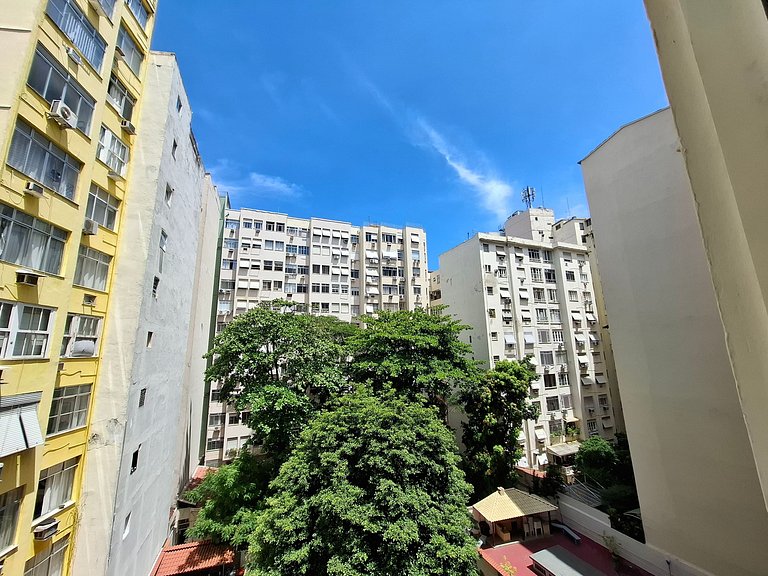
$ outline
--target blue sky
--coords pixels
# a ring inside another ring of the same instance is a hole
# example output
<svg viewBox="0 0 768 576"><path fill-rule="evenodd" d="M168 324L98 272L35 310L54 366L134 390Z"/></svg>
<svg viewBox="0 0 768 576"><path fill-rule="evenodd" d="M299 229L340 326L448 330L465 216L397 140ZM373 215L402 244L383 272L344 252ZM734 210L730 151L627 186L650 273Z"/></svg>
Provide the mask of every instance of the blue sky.
<svg viewBox="0 0 768 576"><path fill-rule="evenodd" d="M194 113L194 128L205 162L221 189L229 191L233 205L362 223L417 224L427 229L430 266L436 268L439 254L465 240L470 232L495 230L509 213L522 207L520 192L525 185L537 188L539 204L554 209L558 218L588 213L578 161L622 124L667 105L643 0L414 0L309 2L294 0L161 0L152 48L176 52Z"/></svg>

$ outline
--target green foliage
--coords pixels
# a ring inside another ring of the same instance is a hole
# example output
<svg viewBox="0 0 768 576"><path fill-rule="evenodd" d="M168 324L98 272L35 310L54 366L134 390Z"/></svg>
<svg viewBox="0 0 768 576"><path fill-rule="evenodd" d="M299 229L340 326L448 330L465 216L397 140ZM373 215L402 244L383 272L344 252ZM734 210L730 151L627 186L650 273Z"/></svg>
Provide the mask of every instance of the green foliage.
<svg viewBox="0 0 768 576"><path fill-rule="evenodd" d="M308 426L271 487L275 494L270 497L251 541L251 573L257 576L306 575L362 576L372 574L407 576L465 576L476 574L476 551L468 530L471 523L465 508L470 489L457 465L458 460L452 436L437 416L435 410L391 393L375 396L364 388L339 399L334 408L318 414Z"/></svg>
<svg viewBox="0 0 768 576"><path fill-rule="evenodd" d="M561 486L565 485L565 474L562 466L555 464L548 464L546 468L546 476L541 480L539 495L551 498L556 496Z"/></svg>
<svg viewBox="0 0 768 576"><path fill-rule="evenodd" d="M603 504L610 508L613 508L621 512L625 512L639 507L639 502L637 493L634 486L628 485L617 484L603 489L601 493Z"/></svg>
<svg viewBox="0 0 768 576"><path fill-rule="evenodd" d="M294 312L295 305L291 302L276 300L259 306L236 318L216 338L213 349L207 354L214 361L206 373L207 380L220 382L222 400L233 403L239 410L251 412L250 427L254 430L255 442L263 445L268 452L278 454L285 452L314 412L343 389L344 381L341 368L342 349L337 325L314 316Z"/></svg>
<svg viewBox="0 0 768 576"><path fill-rule="evenodd" d="M595 481L604 486L608 486L613 483L615 476L614 468L615 468L617 461L616 453L612 445L607 441L599 437L593 437L581 443L578 451L575 457L576 468L580 474L586 475L587 479Z"/></svg>
<svg viewBox="0 0 768 576"><path fill-rule="evenodd" d="M462 388L476 379L479 372L475 362L471 360L471 347L457 338L466 327L448 316L420 309L411 312L403 311L394 312L380 311L377 318L362 317L367 326L348 339L348 348L352 358L348 368L352 381L369 382L375 391L391 388L414 399L424 394L434 403L445 401L454 388Z"/></svg>
<svg viewBox="0 0 768 576"><path fill-rule="evenodd" d="M485 494L499 486L511 486L515 480L514 466L521 454L517 438L524 420L538 418L537 411L527 401L530 382L538 377L529 361L519 362L502 361L496 364L496 368L483 374L473 386L467 388L461 393L460 400L468 419L463 425L463 442L466 448L463 466L478 495Z"/></svg>
<svg viewBox="0 0 768 576"><path fill-rule="evenodd" d="M268 484L277 473L277 464L273 459L261 460L243 450L233 462L209 473L197 487L185 494L185 498L202 506L198 518L187 534L192 539L211 539L217 542L225 542L237 547L245 545L256 526L257 512L262 505L268 493Z"/></svg>

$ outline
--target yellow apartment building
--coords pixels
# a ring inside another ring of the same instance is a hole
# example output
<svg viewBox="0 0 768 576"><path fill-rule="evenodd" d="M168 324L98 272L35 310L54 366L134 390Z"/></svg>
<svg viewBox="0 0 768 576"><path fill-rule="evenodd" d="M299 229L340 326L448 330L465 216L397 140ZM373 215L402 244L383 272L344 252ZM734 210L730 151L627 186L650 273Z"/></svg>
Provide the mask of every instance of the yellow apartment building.
<svg viewBox="0 0 768 576"><path fill-rule="evenodd" d="M144 0L6 0L0 11L0 162L0 465L0 560L3 576L67 576L78 519L78 509L93 400L99 369L100 340L109 306L111 278L116 256L137 115L156 7Z"/></svg>

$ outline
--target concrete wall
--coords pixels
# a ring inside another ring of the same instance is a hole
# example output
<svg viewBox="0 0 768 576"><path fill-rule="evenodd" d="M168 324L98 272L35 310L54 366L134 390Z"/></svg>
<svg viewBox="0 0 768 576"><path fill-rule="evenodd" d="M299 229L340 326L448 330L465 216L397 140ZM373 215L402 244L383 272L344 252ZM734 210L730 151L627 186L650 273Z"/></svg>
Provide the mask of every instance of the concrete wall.
<svg viewBox="0 0 768 576"><path fill-rule="evenodd" d="M670 110L663 110L621 129L582 162L606 305L610 319L613 348L647 542L705 571L718 574L763 575L768 561L768 515L762 504L762 492L736 386L681 147Z"/></svg>
<svg viewBox="0 0 768 576"><path fill-rule="evenodd" d="M132 176L125 204L122 235L133 240L120 246L113 288L114 299L108 313L111 329L105 336L101 381L95 400L94 420L83 492L82 529L76 550L74 573L146 576L169 533L169 516L180 486L184 483L194 465L187 454L196 445L203 399L202 362L193 357L206 349L212 287L217 231L218 212L215 189L206 175L190 133L191 112L173 54L153 53L149 60ZM161 232L167 233L167 251L160 251ZM156 296L152 295L154 278L160 279ZM138 465L132 470L132 457L138 449ZM211 243L201 249L202 233ZM142 390L146 390L144 405L138 405ZM166 185L174 190L167 203ZM181 111L177 110L177 96L181 102ZM158 264L163 253L162 272ZM178 148L172 153L174 140Z"/></svg>
<svg viewBox="0 0 768 576"><path fill-rule="evenodd" d="M645 0L653 29L664 79L681 142L687 173L726 340L728 354L739 398L762 488L763 509L768 507L768 391L768 281L768 229L765 225L765 216L768 212L768 138L768 99L765 94L768 83L768 30L765 1L753 0L726 2L691 0Z"/></svg>

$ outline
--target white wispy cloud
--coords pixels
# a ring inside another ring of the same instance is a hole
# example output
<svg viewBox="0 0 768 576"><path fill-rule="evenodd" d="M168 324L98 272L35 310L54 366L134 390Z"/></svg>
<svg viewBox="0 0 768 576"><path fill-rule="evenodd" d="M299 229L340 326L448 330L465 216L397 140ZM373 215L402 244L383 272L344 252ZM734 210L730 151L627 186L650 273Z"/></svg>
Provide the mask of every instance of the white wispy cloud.
<svg viewBox="0 0 768 576"><path fill-rule="evenodd" d="M474 190L484 208L501 220L505 220L511 212L510 207L514 189L511 184L487 171L476 167L471 167L460 152L446 140L447 139L422 117L417 117L415 121L416 126L426 139L429 146L441 156L449 167L453 169L461 181Z"/></svg>
<svg viewBox="0 0 768 576"><path fill-rule="evenodd" d="M295 199L301 197L304 193L302 187L297 184L288 181L278 176L264 174L254 171L244 170L239 166L226 159L220 159L212 165L209 169L215 183L220 190L227 192L232 196L238 197L257 198L262 196L279 197L283 199Z"/></svg>

